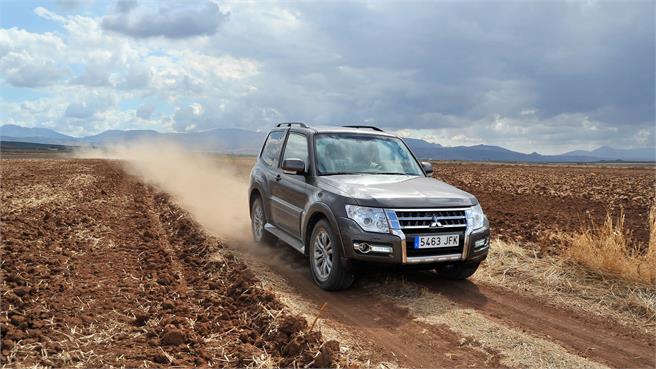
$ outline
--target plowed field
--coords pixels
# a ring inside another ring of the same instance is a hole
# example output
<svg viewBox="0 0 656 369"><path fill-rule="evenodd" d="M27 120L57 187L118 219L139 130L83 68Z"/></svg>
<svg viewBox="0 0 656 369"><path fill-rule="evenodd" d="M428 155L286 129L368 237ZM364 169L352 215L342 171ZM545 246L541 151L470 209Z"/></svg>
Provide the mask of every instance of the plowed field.
<svg viewBox="0 0 656 369"><path fill-rule="evenodd" d="M188 181L166 181L179 175L180 168L169 164L127 171L119 161L67 159L1 160L2 301L0 320L2 336L1 359L5 366L149 367L166 366L269 367L512 367L591 368L656 366L653 311L656 307L656 287L636 284L623 284L591 274L546 252L556 245L548 235L557 230L570 232L603 220L608 207L615 215L622 207L634 245L648 242L646 213L654 201L654 169L464 164L436 164L436 176L477 195L491 220L494 235L510 242L493 240L489 258L470 281L442 281L433 272L361 274L352 289L332 294L313 285L306 258L280 242L270 246L253 244L246 233L218 225L215 212L232 212L237 194L211 196L222 192L224 160L216 161L216 176L202 176L212 171L211 165L194 168L191 158L181 158ZM240 159L228 165L238 166L231 190L243 185L253 160ZM233 219L248 230L248 222L243 211ZM312 324L321 306L325 306L316 325ZM143 182L159 184L157 189Z"/></svg>
<svg viewBox="0 0 656 369"><path fill-rule="evenodd" d="M641 249L646 247L649 240L649 209L656 204L656 171L654 167L633 167L542 165L436 163L434 176L475 195L482 205L496 235L509 240L537 242L543 249L554 245L549 238L554 231L575 232L585 227L602 225L608 212L616 219L623 211L625 218L625 226L633 246Z"/></svg>
<svg viewBox="0 0 656 369"><path fill-rule="evenodd" d="M309 332L305 320L289 313L273 294L263 289L247 266L226 251L218 240L206 235L190 217L170 201L167 195L157 192L124 173L118 163L108 161L70 160L2 160L2 313L0 317L2 335L1 364L12 366L42 365L47 366L192 366L207 365L219 367L270 366L334 366L339 352L339 343L323 342L318 332Z"/></svg>

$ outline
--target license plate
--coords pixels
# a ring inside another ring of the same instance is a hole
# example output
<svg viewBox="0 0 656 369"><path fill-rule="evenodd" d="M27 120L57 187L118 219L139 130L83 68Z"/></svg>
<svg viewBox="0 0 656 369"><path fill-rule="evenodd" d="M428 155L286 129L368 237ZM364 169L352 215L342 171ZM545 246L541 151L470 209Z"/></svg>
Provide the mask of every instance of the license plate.
<svg viewBox="0 0 656 369"><path fill-rule="evenodd" d="M414 246L415 249L450 247L459 246L459 234L444 234L442 235L420 236L415 237Z"/></svg>

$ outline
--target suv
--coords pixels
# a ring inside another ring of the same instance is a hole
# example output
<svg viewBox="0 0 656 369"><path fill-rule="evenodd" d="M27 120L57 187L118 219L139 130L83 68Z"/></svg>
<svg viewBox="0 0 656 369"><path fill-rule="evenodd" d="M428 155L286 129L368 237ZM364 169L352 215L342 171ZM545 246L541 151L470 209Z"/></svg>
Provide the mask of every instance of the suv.
<svg viewBox="0 0 656 369"><path fill-rule="evenodd" d="M310 270L315 282L325 290L338 290L347 288L353 283L358 266L370 263L399 265L405 268L420 268L435 269L440 276L451 279L465 279L472 275L487 255L489 246L489 223L475 197L443 182L432 178L432 165L427 162L419 162L402 139L373 126L310 127L303 123L281 123L269 132L250 177L249 197L253 239L260 243L272 242L277 238L309 257Z"/></svg>

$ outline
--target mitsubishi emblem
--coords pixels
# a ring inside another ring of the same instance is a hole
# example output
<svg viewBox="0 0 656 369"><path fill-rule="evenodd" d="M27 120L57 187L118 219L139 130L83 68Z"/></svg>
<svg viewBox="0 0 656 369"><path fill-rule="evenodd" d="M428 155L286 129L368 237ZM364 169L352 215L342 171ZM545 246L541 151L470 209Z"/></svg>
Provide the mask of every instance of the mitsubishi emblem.
<svg viewBox="0 0 656 369"><path fill-rule="evenodd" d="M436 215L433 215L432 218L432 220L429 227L432 228L439 228L443 226L441 222L437 219Z"/></svg>

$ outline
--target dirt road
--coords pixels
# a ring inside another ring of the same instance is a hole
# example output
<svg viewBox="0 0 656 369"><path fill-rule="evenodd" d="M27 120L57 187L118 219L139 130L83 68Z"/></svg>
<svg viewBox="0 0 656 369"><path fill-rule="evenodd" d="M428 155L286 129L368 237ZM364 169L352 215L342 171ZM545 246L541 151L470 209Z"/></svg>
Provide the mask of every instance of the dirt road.
<svg viewBox="0 0 656 369"><path fill-rule="evenodd" d="M583 313L565 309L474 281L458 282L439 280L432 273L378 274L366 275L349 291L337 293L323 292L313 284L305 258L279 243L270 250L254 253L248 249L239 254L258 272L268 276L276 288L289 293L292 299L304 300L309 306L319 306L325 302L329 305L324 317L348 335L344 342L357 342L366 348L364 361L394 363L402 367L455 367L480 366L481 359L487 367L510 366L589 367L654 367L656 363L656 348L653 337L636 332L604 319L587 316ZM438 320L424 319L430 314L441 315ZM472 324L468 329L461 329L460 324ZM460 318L464 321L449 321Z"/></svg>

